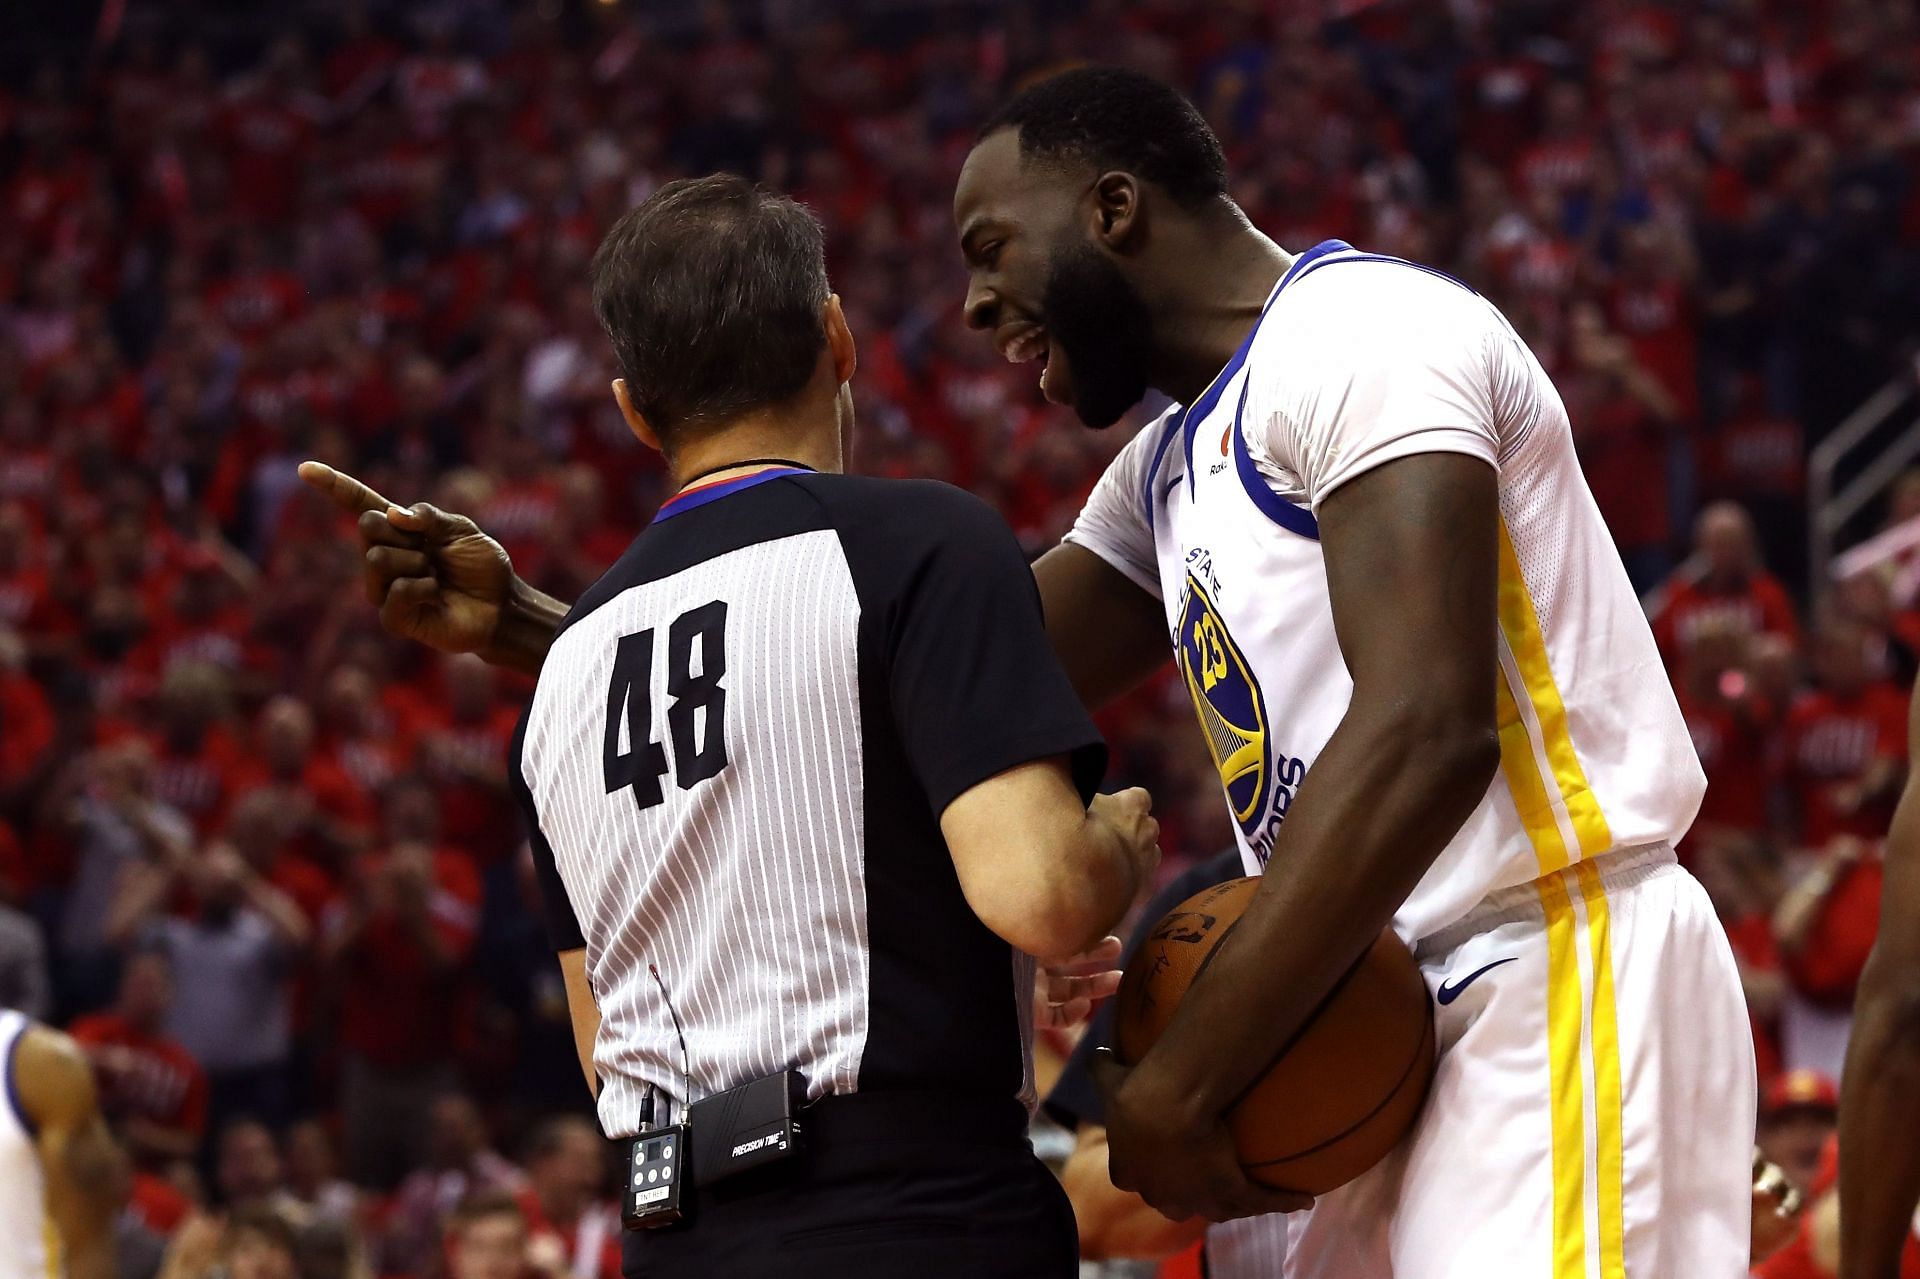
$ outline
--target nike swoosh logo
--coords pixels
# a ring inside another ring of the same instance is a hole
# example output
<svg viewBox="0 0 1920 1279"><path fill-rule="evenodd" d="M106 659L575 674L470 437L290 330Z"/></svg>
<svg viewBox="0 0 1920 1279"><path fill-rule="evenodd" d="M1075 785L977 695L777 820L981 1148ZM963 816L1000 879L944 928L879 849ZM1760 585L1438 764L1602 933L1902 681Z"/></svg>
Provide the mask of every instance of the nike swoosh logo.
<svg viewBox="0 0 1920 1279"><path fill-rule="evenodd" d="M1482 967L1457 982L1447 982L1442 984L1436 993L1436 1002L1443 1006L1451 1004L1477 979L1492 969L1517 960L1517 956L1497 960Z"/></svg>

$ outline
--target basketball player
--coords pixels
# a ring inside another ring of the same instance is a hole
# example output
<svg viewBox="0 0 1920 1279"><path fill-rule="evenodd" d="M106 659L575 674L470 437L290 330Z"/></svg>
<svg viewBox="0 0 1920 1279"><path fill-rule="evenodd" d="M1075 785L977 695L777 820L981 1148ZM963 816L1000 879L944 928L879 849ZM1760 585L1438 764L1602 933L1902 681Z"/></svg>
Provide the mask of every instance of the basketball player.
<svg viewBox="0 0 1920 1279"><path fill-rule="evenodd" d="M1737 1276L1747 1268L1755 1072L1737 970L1704 890L1673 860L1705 785L1648 627L1580 471L1560 396L1496 308L1439 272L1332 241L1292 254L1261 234L1230 199L1220 145L1192 106L1155 80L1117 70L1079 70L1031 86L990 122L965 164L954 200L970 280L965 317L1015 362L1041 360L1040 390L1098 429L1156 388L1177 403L1120 452L1066 541L1037 565L1051 631L1089 705L1098 705L1174 657L1214 755L1248 872L1274 871L1155 1049L1130 1072L1111 1067L1107 1106L1113 1178L1171 1216L1235 1217L1263 1205L1235 1158L1221 1115L1286 1045L1383 926L1412 944L1436 996L1439 1069L1424 1116L1394 1156L1292 1221L1286 1272L1294 1276Z"/></svg>
<svg viewBox="0 0 1920 1279"><path fill-rule="evenodd" d="M1891 1279L1920 1271L1920 1142L1920 956L1920 771L1911 771L1885 845L1885 876L1879 933L1859 984L1843 1082L1840 1113L1841 1279ZM1910 714L1911 730L1920 730L1919 696Z"/></svg>
<svg viewBox="0 0 1920 1279"><path fill-rule="evenodd" d="M116 1207L106 1189L111 1177L114 1152L98 1107L94 1081L84 1053L68 1036L36 1023L17 1011L0 1010L0 1205L0 1279L111 1279L116 1270L112 1233Z"/></svg>

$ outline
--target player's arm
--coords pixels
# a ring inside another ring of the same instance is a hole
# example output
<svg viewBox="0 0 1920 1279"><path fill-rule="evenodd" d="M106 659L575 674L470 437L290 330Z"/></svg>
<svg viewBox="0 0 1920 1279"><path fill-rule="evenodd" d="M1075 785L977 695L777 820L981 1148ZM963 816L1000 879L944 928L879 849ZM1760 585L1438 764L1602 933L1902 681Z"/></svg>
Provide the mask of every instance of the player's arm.
<svg viewBox="0 0 1920 1279"><path fill-rule="evenodd" d="M1097 710L1140 684L1171 659L1164 612L1159 601L1095 553L1080 545L1065 542L1042 555L1032 569L1041 594L1047 635L1077 694L1090 710Z"/></svg>
<svg viewBox="0 0 1920 1279"><path fill-rule="evenodd" d="M1220 1116L1296 1034L1328 991L1369 946L1485 794L1499 762L1495 712L1498 474L1484 459L1453 453L1419 453L1368 470L1327 496L1318 515L1337 637L1355 686L1350 707L1297 793L1272 854L1273 866L1232 935L1217 951L1204 980L1194 983L1162 1039L1123 1082L1108 1071L1113 1093L1108 1110L1117 1184L1139 1190L1167 1215L1238 1216L1260 1208L1235 1160Z"/></svg>
<svg viewBox="0 0 1920 1279"><path fill-rule="evenodd" d="M1886 842L1880 930L1858 986L1844 1075L1840 1118L1842 1279L1895 1279L1900 1271L1901 1256L1920 1194L1920 1145L1913 1136L1920 1128L1920 778L1910 774ZM1911 711L1913 729L1920 730L1920 699Z"/></svg>
<svg viewBox="0 0 1920 1279"><path fill-rule="evenodd" d="M515 575L505 550L464 515L446 513L424 502L401 508L360 481L311 460L298 467L301 479L355 517L364 552L363 584L387 631L449 653L475 653L490 663L536 675L568 608Z"/></svg>
<svg viewBox="0 0 1920 1279"><path fill-rule="evenodd" d="M1046 635L1077 694L1088 709L1097 710L1136 686L1172 659L1167 624L1159 596L1155 540L1144 502L1156 457L1169 425L1164 417L1145 428L1117 454L1092 489L1065 540L1034 563L1032 571L1041 596Z"/></svg>
<svg viewBox="0 0 1920 1279"><path fill-rule="evenodd" d="M599 1081L594 1065L594 1048L601 1022L601 1015L591 989L586 970L586 953L583 946L559 952L558 959L562 974L576 1052L590 1094L597 1099Z"/></svg>
<svg viewBox="0 0 1920 1279"><path fill-rule="evenodd" d="M1159 862L1158 825L1149 814L1148 793L1136 788L1083 803L1064 756L1022 763L967 789L949 804L939 819L963 893L980 921L1009 944L1046 962L1062 962L1091 948L1121 919Z"/></svg>
<svg viewBox="0 0 1920 1279"><path fill-rule="evenodd" d="M92 1071L83 1051L67 1036L43 1027L33 1027L17 1041L13 1070L21 1106L35 1130L35 1141L45 1183L47 1210L61 1241L68 1279L112 1279L116 1272L113 1231L118 1206L113 1197L115 1151L99 1109Z"/></svg>

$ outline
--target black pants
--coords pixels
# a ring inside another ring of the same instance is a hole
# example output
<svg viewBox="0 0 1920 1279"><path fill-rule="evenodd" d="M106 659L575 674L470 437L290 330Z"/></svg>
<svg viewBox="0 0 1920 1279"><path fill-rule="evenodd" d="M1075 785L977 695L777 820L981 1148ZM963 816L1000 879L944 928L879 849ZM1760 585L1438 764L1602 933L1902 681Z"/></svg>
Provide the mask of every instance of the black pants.
<svg viewBox="0 0 1920 1279"><path fill-rule="evenodd" d="M696 1189L690 1220L664 1229L626 1233L623 1259L626 1279L1043 1279L1071 1279L1078 1274L1077 1233L1071 1207L1057 1180L1033 1154L1025 1134L1025 1114L1015 1101L917 1093L866 1093L824 1100L802 1113L803 1150L800 1156L738 1180Z"/></svg>

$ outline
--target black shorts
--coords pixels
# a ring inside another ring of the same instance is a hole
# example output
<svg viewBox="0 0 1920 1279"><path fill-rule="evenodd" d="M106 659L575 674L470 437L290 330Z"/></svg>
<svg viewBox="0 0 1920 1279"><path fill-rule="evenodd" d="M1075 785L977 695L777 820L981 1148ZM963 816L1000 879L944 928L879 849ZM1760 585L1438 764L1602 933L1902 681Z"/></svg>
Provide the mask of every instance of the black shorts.
<svg viewBox="0 0 1920 1279"><path fill-rule="evenodd" d="M1049 1279L1074 1279L1078 1272L1077 1232L1071 1206L1056 1178L1035 1156L1025 1134L1025 1113L1015 1101L920 1093L865 1093L825 1100L802 1113L804 1147L801 1156L730 1182L697 1190L690 1220L661 1230L626 1232L622 1268L627 1279Z"/></svg>

